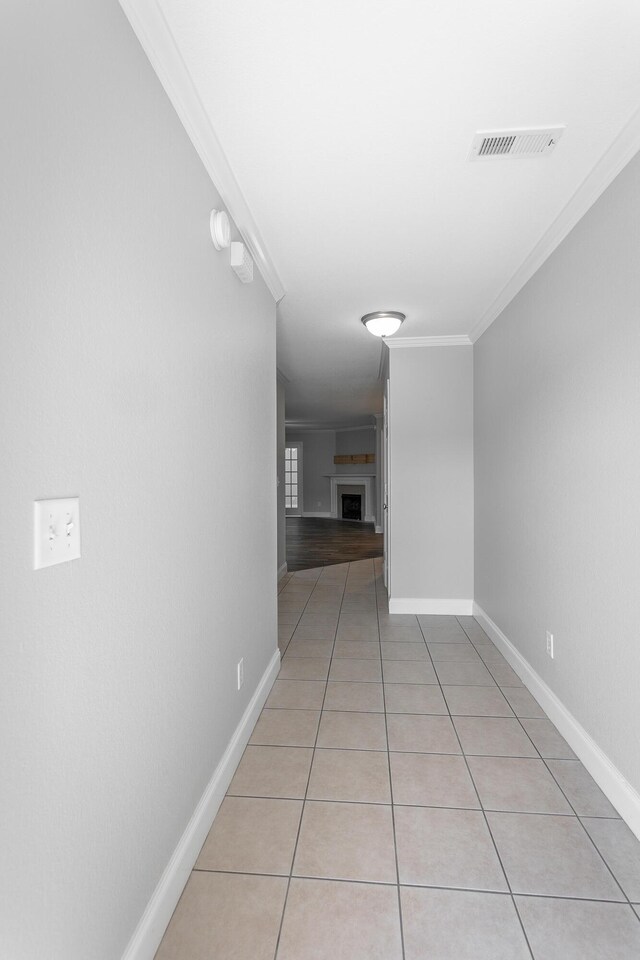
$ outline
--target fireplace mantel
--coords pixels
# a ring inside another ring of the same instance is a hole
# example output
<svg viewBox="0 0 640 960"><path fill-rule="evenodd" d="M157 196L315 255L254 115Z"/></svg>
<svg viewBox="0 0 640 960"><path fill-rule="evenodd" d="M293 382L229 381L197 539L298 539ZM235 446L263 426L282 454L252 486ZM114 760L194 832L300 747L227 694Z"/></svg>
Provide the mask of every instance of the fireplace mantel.
<svg viewBox="0 0 640 960"><path fill-rule="evenodd" d="M338 496L337 489L339 485L358 486L364 486L365 490L364 517L365 522L375 523L375 516L373 512L373 505L372 482L376 477L372 475L338 474L326 475L330 479L331 491L331 518L338 518Z"/></svg>

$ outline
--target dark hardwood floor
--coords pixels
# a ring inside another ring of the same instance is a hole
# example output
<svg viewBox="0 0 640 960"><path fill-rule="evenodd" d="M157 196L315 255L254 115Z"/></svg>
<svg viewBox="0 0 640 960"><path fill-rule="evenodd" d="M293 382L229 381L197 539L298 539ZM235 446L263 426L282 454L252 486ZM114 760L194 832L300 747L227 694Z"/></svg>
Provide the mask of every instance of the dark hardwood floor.
<svg viewBox="0 0 640 960"><path fill-rule="evenodd" d="M383 535L375 533L373 524L358 522L315 518L287 517L286 522L287 552L287 567L289 571L301 570L321 566L382 556L383 550Z"/></svg>

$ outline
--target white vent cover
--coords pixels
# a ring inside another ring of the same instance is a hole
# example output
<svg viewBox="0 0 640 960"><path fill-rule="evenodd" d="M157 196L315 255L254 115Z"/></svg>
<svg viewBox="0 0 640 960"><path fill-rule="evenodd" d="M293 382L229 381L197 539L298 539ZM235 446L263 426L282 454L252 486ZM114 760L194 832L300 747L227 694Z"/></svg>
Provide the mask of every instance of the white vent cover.
<svg viewBox="0 0 640 960"><path fill-rule="evenodd" d="M245 246L242 242L231 242L230 249L230 265L242 283L250 283L253 279L253 261Z"/></svg>
<svg viewBox="0 0 640 960"><path fill-rule="evenodd" d="M475 134L468 160L481 160L507 156L514 158L529 158L547 155L551 153L564 131L565 127L553 127L542 129L529 129L483 132Z"/></svg>

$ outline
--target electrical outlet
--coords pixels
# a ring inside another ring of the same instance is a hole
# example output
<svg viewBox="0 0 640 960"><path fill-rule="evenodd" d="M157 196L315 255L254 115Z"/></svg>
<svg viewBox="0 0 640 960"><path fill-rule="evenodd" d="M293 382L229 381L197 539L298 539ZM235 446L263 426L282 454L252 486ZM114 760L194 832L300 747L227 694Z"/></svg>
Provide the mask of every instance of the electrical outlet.
<svg viewBox="0 0 640 960"><path fill-rule="evenodd" d="M553 634L546 630L546 650L549 657L553 659L554 657L554 639Z"/></svg>
<svg viewBox="0 0 640 960"><path fill-rule="evenodd" d="M244 661L242 657L237 666L237 688L239 692L243 684L244 680Z"/></svg>

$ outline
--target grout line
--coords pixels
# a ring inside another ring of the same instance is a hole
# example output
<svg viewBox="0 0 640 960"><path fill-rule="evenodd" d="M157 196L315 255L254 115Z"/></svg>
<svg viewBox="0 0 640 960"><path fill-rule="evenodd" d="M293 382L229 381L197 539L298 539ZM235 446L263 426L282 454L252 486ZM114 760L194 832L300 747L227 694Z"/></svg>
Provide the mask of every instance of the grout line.
<svg viewBox="0 0 640 960"><path fill-rule="evenodd" d="M393 783L391 771L391 752L389 746L388 723L387 715L385 685L383 680L382 688L385 730L386 739L389 783L394 851L397 885L397 895L402 956L404 960L405 956L404 930L402 910L402 905L398 851L396 827L395 808L393 792ZM380 652L382 656L382 645L378 601L378 586L376 577L375 584L377 617L378 623L378 642L380 646Z"/></svg>
<svg viewBox="0 0 640 960"><path fill-rule="evenodd" d="M295 861L307 800L309 786L314 764L315 755L322 717L328 686L328 674L326 677L320 714L314 742L304 795L302 799L302 805L296 838L293 851L288 879L274 954L274 960L276 960L279 948L284 920L289 894ZM329 673L333 659L333 651L335 647L335 638L338 627L337 622L329 662ZM343 589L342 598L344 598L350 565L348 566ZM342 605L341 601L340 610Z"/></svg>
<svg viewBox="0 0 640 960"><path fill-rule="evenodd" d="M522 892L516 891L514 896L526 898L552 900L569 901L581 903L607 903L619 906L633 906L633 901L629 904L623 901L609 898L579 897L567 895L553 895L534 892ZM399 884L401 888L436 890L444 890L453 892L486 894L501 897L510 897L509 891L504 890L498 890L479 887L460 887L421 883L412 883L406 882ZM296 874L292 879L319 881L338 883L394 887L399 886L395 882L357 879L352 878L320 876ZM254 871L245 871L214 869L198 867L194 868L193 872L201 873L244 876L261 876L279 879L287 879L288 875L283 873L273 873Z"/></svg>

